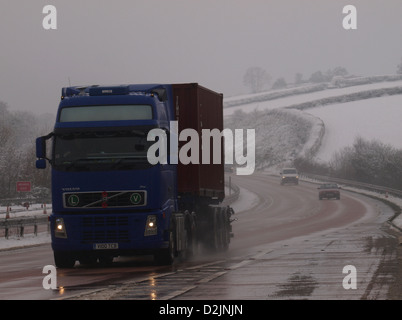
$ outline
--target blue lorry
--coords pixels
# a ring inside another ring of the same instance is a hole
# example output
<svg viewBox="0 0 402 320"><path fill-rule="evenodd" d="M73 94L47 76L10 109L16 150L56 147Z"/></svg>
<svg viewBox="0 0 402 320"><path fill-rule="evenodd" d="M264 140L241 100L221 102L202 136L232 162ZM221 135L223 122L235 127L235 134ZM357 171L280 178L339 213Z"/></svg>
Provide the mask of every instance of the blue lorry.
<svg viewBox="0 0 402 320"><path fill-rule="evenodd" d="M80 264L93 263L111 263L115 257L127 255L152 254L158 264L172 264L176 257L186 258L195 254L200 246L215 250L226 250L233 235L231 226L233 209L222 204L224 197L224 163L183 163L171 160L176 156L168 151L175 142L171 139L172 123L178 124L179 131L190 128L200 133L204 129L223 129L223 96L196 83L178 84L142 84L103 86L72 86L63 88L54 128L50 134L36 139L36 168L45 169L48 162L51 166L52 210L50 217L51 236L55 265L60 268L72 268L78 260ZM148 150L158 139L149 139L149 134L154 128L166 133L168 148L166 162L151 163ZM180 150L185 142L178 140L176 148Z"/></svg>

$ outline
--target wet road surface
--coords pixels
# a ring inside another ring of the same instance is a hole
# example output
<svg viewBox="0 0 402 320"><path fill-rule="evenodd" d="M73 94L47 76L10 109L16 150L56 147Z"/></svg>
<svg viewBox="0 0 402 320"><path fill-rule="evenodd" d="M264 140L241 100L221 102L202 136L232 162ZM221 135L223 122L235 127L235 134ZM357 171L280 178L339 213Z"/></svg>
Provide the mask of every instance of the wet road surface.
<svg viewBox="0 0 402 320"><path fill-rule="evenodd" d="M232 177L234 183L256 194L259 198L249 209L236 213L237 221L233 223L235 236L227 253L206 254L200 247L201 253L192 260L184 262L177 261L173 266L165 267L155 265L149 257L117 258L112 267L92 267L76 265L74 269L57 269L57 290L45 290L42 286L43 277L42 270L44 266L54 264L50 245L5 252L0 252L0 299L143 299L147 300L188 299L355 299L388 299L397 298L400 290L395 288L399 265L397 239L388 229L387 220L394 214L389 208L377 201L341 190L341 200L318 200L317 186L303 181L297 186L280 186L278 178L257 174L252 176ZM345 266L353 266L355 270L356 289L345 289L343 283L351 275L343 270Z"/></svg>

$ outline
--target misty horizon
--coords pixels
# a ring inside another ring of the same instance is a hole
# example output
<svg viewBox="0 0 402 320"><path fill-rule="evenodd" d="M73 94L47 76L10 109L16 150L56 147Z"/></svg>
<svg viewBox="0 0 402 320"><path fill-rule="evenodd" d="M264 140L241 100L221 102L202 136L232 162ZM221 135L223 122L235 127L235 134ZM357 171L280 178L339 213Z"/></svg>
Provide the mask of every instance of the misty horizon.
<svg viewBox="0 0 402 320"><path fill-rule="evenodd" d="M9 2L3 6L0 22L3 32L0 36L2 47L1 53L0 100L6 103L10 110L23 110L41 113L56 111L62 87L74 85L141 83L169 83L196 82L228 97L251 92L243 83L243 77L248 67L257 66L267 71L273 81L264 89L269 89L276 79L282 77L289 83L293 83L296 73L301 73L306 80L316 71L324 72L339 66L345 68L350 74L363 76L394 73L402 55L402 22L399 18L402 12L402 3L396 0L382 1L375 0L367 1L357 0L352 3L357 9L357 30L346 30L341 26L344 15L341 10L350 2L329 0L317 2L312 0L262 1L185 1L181 0L159 1L107 1L64 2L56 0L51 3L57 10L57 30L45 30L41 24L47 15L41 12L45 4L31 1Z"/></svg>

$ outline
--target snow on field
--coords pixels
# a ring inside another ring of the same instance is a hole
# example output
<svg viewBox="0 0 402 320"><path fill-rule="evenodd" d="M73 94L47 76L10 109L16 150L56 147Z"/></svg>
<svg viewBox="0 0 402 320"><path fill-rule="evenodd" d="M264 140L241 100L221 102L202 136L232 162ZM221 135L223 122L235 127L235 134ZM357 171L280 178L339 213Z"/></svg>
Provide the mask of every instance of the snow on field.
<svg viewBox="0 0 402 320"><path fill-rule="evenodd" d="M325 127L325 133L321 142L321 146L316 155L317 160L326 161L330 160L334 152L338 151L344 147L352 145L356 137L360 136L368 140L375 139L398 148L402 148L402 127L399 123L402 117L402 94L367 99L365 94L361 94L361 100L344 102L346 95L356 94L353 99L360 98L359 93L373 92L376 90L394 88L402 88L402 80L373 83L342 88L334 88L299 94L290 95L294 92L298 92L297 88L283 90L288 96L272 100L258 101L262 97L268 97L272 92L237 97L238 101L246 103L235 107L229 107L224 109L225 116L231 116L237 109L250 114L255 110L259 111L276 109L289 110L288 107L293 107L313 101L318 102L329 97L337 97L336 103L305 109L298 114L311 115L317 119L315 128L318 128L321 119ZM314 144L319 138L319 131L312 132L309 141ZM224 103L236 103L236 97L226 98Z"/></svg>
<svg viewBox="0 0 402 320"><path fill-rule="evenodd" d="M323 120L325 127L325 133L321 147L316 155L317 159L325 161L330 160L334 152L339 150L346 146L351 146L354 142L356 137L360 136L366 140L371 140L375 139L398 148L402 149L402 127L401 123L402 117L402 95L395 95L351 102L329 105L321 107L309 109L305 111Z"/></svg>
<svg viewBox="0 0 402 320"><path fill-rule="evenodd" d="M225 98L225 103L229 103L238 100L244 101L245 104L233 107L225 108L224 111L225 116L231 115L237 110L241 110L245 112L250 112L256 110L265 110L285 107L320 99L345 95L359 92L380 89L398 87L402 86L402 81L391 81L389 82L381 82L363 85L354 86L343 88L336 88L323 90L302 94L289 95L289 96L283 98L270 100L253 102L260 94L248 95L235 97ZM286 89L287 91L291 91L293 89Z"/></svg>

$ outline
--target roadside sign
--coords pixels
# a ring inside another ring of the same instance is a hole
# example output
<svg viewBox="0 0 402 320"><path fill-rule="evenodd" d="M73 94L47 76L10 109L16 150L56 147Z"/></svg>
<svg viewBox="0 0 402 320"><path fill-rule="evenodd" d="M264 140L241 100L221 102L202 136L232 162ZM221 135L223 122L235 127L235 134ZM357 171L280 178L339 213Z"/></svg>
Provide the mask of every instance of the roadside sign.
<svg viewBox="0 0 402 320"><path fill-rule="evenodd" d="M31 190L31 182L29 181L20 181L16 183L16 188L18 192L30 192Z"/></svg>

